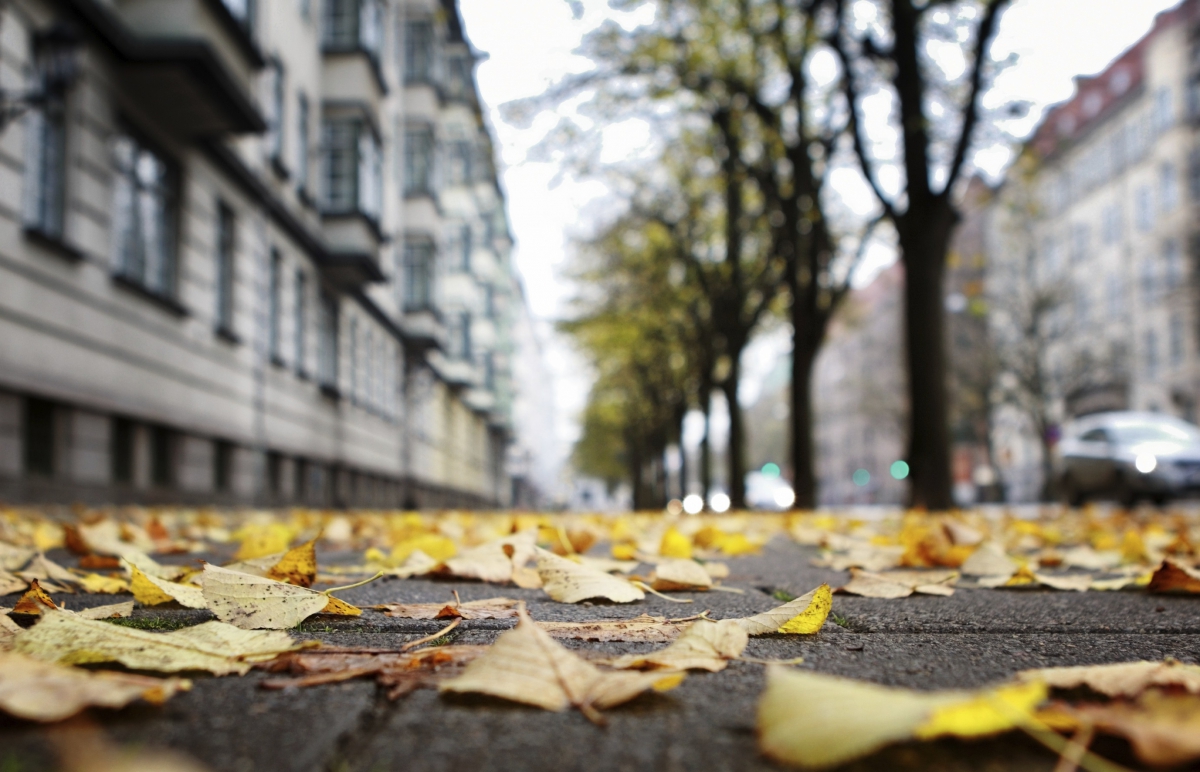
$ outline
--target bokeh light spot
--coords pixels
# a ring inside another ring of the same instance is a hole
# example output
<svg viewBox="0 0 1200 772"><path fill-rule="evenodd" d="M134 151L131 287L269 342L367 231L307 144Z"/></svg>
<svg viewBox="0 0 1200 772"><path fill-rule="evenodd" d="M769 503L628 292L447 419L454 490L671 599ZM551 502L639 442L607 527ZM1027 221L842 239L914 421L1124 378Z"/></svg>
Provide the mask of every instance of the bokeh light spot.
<svg viewBox="0 0 1200 772"><path fill-rule="evenodd" d="M909 466L904 460L897 460L890 465L890 473L893 478L898 480L902 480L908 477L910 470Z"/></svg>
<svg viewBox="0 0 1200 772"><path fill-rule="evenodd" d="M860 468L854 472L852 477L854 484L860 487L867 485L870 480L870 475L868 471Z"/></svg>
<svg viewBox="0 0 1200 772"><path fill-rule="evenodd" d="M779 477L781 473L780 467L774 463L767 463L762 467L761 472L764 476L773 477Z"/></svg>

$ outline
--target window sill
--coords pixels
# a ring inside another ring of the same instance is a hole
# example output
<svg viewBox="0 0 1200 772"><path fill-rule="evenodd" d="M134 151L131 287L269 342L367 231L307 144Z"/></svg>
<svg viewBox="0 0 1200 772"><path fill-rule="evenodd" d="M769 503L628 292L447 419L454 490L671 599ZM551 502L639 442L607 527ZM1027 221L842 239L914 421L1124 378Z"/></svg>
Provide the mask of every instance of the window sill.
<svg viewBox="0 0 1200 772"><path fill-rule="evenodd" d="M339 389L335 386L327 384L320 384L320 393L324 396L334 401L340 401L342 397Z"/></svg>
<svg viewBox="0 0 1200 772"><path fill-rule="evenodd" d="M282 160L278 155L272 155L269 160L270 167L276 176L282 181L286 181L290 179L291 173Z"/></svg>
<svg viewBox="0 0 1200 772"><path fill-rule="evenodd" d="M369 65L380 93L385 96L390 93L381 68L378 56L370 51L358 45L348 46L322 45L322 53L326 55L359 55L365 58Z"/></svg>
<svg viewBox="0 0 1200 772"><path fill-rule="evenodd" d="M84 257L83 252L67 243L63 236L50 234L36 227L26 226L23 233L27 239L64 258L74 262L81 261Z"/></svg>
<svg viewBox="0 0 1200 772"><path fill-rule="evenodd" d="M214 333L216 337L232 345L239 345L243 342L240 336L226 326L222 325L215 328Z"/></svg>
<svg viewBox="0 0 1200 772"><path fill-rule="evenodd" d="M346 211L325 211L321 212L322 218L329 219L358 219L364 222L368 227L379 244L385 244L389 243L391 239L384 233L377 218L359 210L348 210Z"/></svg>
<svg viewBox="0 0 1200 772"><path fill-rule="evenodd" d="M149 289L140 283L125 276L119 274L112 276L112 281L118 285L150 301L176 316L182 318L189 315L189 311L175 299Z"/></svg>

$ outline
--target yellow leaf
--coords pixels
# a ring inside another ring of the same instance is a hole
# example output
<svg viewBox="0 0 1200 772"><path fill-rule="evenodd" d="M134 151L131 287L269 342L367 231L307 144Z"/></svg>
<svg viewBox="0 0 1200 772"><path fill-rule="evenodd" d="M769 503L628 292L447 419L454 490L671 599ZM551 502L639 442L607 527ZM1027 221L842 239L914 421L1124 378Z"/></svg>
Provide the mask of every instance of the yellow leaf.
<svg viewBox="0 0 1200 772"><path fill-rule="evenodd" d="M287 551L276 564L267 570L266 577L303 587L311 587L317 574L317 564L315 550L316 538Z"/></svg>
<svg viewBox="0 0 1200 772"><path fill-rule="evenodd" d="M86 592L96 594L113 594L130 592L130 585L128 581L119 577L106 576L95 573L91 573L78 578L78 582Z"/></svg>
<svg viewBox="0 0 1200 772"><path fill-rule="evenodd" d="M53 610L59 608L45 591L41 587L38 580L33 579L29 588L13 608L12 613L36 616L40 615L47 610Z"/></svg>
<svg viewBox="0 0 1200 772"><path fill-rule="evenodd" d="M892 743L947 734L969 737L1009 730L1035 702L1040 685L1032 684L973 692L927 692L890 688L868 683L770 665L767 671L767 685L758 707L758 727L760 747L771 758L807 769L824 769L866 756ZM997 698L1015 711L1006 722L1001 720L1001 712L995 708ZM979 708L984 704L991 706L990 711Z"/></svg>
<svg viewBox="0 0 1200 772"><path fill-rule="evenodd" d="M293 537L293 530L279 522L246 524L236 535L242 540L234 560L244 561L286 551Z"/></svg>
<svg viewBox="0 0 1200 772"><path fill-rule="evenodd" d="M602 598L619 603L626 603L644 599L645 593L626 580L596 569L560 557L540 548L536 548L537 570L543 584L543 590L554 600L564 603L575 603L594 598Z"/></svg>
<svg viewBox="0 0 1200 772"><path fill-rule="evenodd" d="M471 662L459 677L444 682L438 687L441 692L481 693L554 711L561 711L573 706L593 720L599 720L598 710L620 704L651 688L671 688L681 680L678 674L622 672L605 672L561 646L535 624L522 609L516 627L498 637L485 654Z"/></svg>
<svg viewBox="0 0 1200 772"><path fill-rule="evenodd" d="M268 578L245 574L206 564L203 579L202 593L205 601L218 619L244 629L285 629L293 627L311 615L322 612L331 602L331 597L307 588L282 583Z"/></svg>
<svg viewBox="0 0 1200 772"><path fill-rule="evenodd" d="M346 616L361 616L363 610L332 596L328 596L328 601L321 613Z"/></svg>
<svg viewBox="0 0 1200 772"><path fill-rule="evenodd" d="M211 622L166 633L156 633L88 619L63 611L46 612L38 623L18 634L14 642L14 650L42 660L73 664L116 662L131 669L170 672L197 670L223 675L233 673L244 675L254 662L272 659L279 653L300 648L286 633L246 631L221 622Z"/></svg>
<svg viewBox="0 0 1200 772"><path fill-rule="evenodd" d="M191 688L190 680L175 678L161 679L122 673L89 671L34 659L21 654L0 652L0 710L22 719L43 722L59 721L70 717L89 707L121 708L139 698L159 705L176 693Z"/></svg>
<svg viewBox="0 0 1200 772"><path fill-rule="evenodd" d="M143 573L140 569L130 564L126 564L131 574L130 589L136 600L144 605L156 605L176 601L187 608L200 609L208 608L200 587L173 582Z"/></svg>
<svg viewBox="0 0 1200 772"><path fill-rule="evenodd" d="M822 584L817 588L781 606L751 617L735 620L745 630L752 636L773 633L810 634L818 632L822 627L832 608L832 593L828 584Z"/></svg>
<svg viewBox="0 0 1200 772"><path fill-rule="evenodd" d="M1014 711L1020 714L1028 714L1047 698L1047 686L1039 681L1030 681L1025 683L1002 686L963 702L952 704L936 709L926 722L916 729L915 738L925 740L947 735L967 738L994 734L1012 729Z"/></svg>
<svg viewBox="0 0 1200 772"><path fill-rule="evenodd" d="M659 548L659 552L662 557L688 559L692 559L692 545L691 540L672 527L664 532Z"/></svg>
<svg viewBox="0 0 1200 772"><path fill-rule="evenodd" d="M619 658L612 663L615 668L662 669L681 670L698 669L716 672L725 669L729 660L739 657L748 645L749 635L734 619L715 622L702 619L695 622L671 644L660 651L638 655L627 655Z"/></svg>
<svg viewBox="0 0 1200 772"><path fill-rule="evenodd" d="M620 543L618 544L613 544L611 550L612 557L617 560L635 560L637 553L636 545L628 543Z"/></svg>
<svg viewBox="0 0 1200 772"><path fill-rule="evenodd" d="M415 551L421 551L439 563L449 560L457 554L457 547L451 539L441 535L427 533L418 535L405 540L394 546L390 554L389 563L396 566L403 564Z"/></svg>

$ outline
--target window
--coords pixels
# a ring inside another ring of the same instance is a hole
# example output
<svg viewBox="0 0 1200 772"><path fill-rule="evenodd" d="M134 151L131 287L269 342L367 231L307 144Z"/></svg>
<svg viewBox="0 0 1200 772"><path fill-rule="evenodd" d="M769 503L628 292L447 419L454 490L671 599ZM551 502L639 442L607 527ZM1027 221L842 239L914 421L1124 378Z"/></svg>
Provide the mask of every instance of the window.
<svg viewBox="0 0 1200 772"><path fill-rule="evenodd" d="M339 51L352 51L357 50L365 52L377 61L382 50L383 34L383 8L378 0L325 0L325 17L323 27L323 45L326 50Z"/></svg>
<svg viewBox="0 0 1200 772"><path fill-rule="evenodd" d="M330 119L325 122L325 160L323 210L329 214L361 213L377 221L382 210L382 167L378 141L368 125L360 119Z"/></svg>
<svg viewBox="0 0 1200 772"><path fill-rule="evenodd" d="M128 419L122 418L113 418L111 427L110 448L111 476L114 483L128 484L133 482L134 470L134 423Z"/></svg>
<svg viewBox="0 0 1200 772"><path fill-rule="evenodd" d="M115 168L113 197L114 203L115 264L119 275L155 294L171 297L175 290L175 174L172 166L159 154L131 136L124 134L117 137L113 145Z"/></svg>
<svg viewBox="0 0 1200 772"><path fill-rule="evenodd" d="M1152 120L1153 127L1156 132L1161 132L1170 128L1174 121L1171 91L1169 87L1163 86L1156 91L1154 97Z"/></svg>
<svg viewBox="0 0 1200 772"><path fill-rule="evenodd" d="M1088 225L1081 223L1075 223L1071 229L1071 263L1078 263L1087 259L1090 237Z"/></svg>
<svg viewBox="0 0 1200 772"><path fill-rule="evenodd" d="M348 339L349 348L348 355L349 387L349 393L352 402L357 402L359 397L358 358L358 330L357 319L352 317L349 322Z"/></svg>
<svg viewBox="0 0 1200 772"><path fill-rule="evenodd" d="M1184 269L1181 251L1179 242L1174 239L1169 239L1164 243L1163 252L1163 258L1165 269L1165 281L1168 288L1173 288L1179 285L1183 278Z"/></svg>
<svg viewBox="0 0 1200 772"><path fill-rule="evenodd" d="M302 377L306 376L306 348L307 286L307 276L301 271L297 271L295 277L294 329L295 333L294 347L296 373Z"/></svg>
<svg viewBox="0 0 1200 772"><path fill-rule="evenodd" d="M265 146L269 157L278 171L282 169L284 157L285 107L286 80L283 64L278 60L274 60L268 70L268 88L266 117L267 127Z"/></svg>
<svg viewBox="0 0 1200 772"><path fill-rule="evenodd" d="M319 297L318 312L318 381L323 388L336 391L338 376L338 311L336 299L323 291Z"/></svg>
<svg viewBox="0 0 1200 772"><path fill-rule="evenodd" d="M434 256L435 257L433 242L413 240L405 243L405 271L406 275L404 305L406 311L428 310L432 308Z"/></svg>
<svg viewBox="0 0 1200 772"><path fill-rule="evenodd" d="M1159 170L1160 204L1163 213L1172 212L1179 203L1179 195L1177 177L1173 163L1161 163Z"/></svg>
<svg viewBox="0 0 1200 772"><path fill-rule="evenodd" d="M472 69L472 60L468 54L457 54L446 58L446 80L445 89L448 96L453 99L467 99L471 95Z"/></svg>
<svg viewBox="0 0 1200 772"><path fill-rule="evenodd" d="M455 358L468 361L472 358L471 315L466 312L459 314L454 326L451 344L451 353Z"/></svg>
<svg viewBox="0 0 1200 772"><path fill-rule="evenodd" d="M1176 313L1171 316L1169 324L1169 338L1170 356L1171 366L1176 367L1182 364L1184 355L1184 332L1183 321L1180 314Z"/></svg>
<svg viewBox="0 0 1200 772"><path fill-rule="evenodd" d="M234 450L232 444L226 441L216 440L213 444L213 489L217 491L226 491L230 490L231 470Z"/></svg>
<svg viewBox="0 0 1200 772"><path fill-rule="evenodd" d="M1102 239L1105 245L1111 245L1120 241L1122 234L1122 213L1120 203L1113 203L1105 208L1103 212L1102 227Z"/></svg>
<svg viewBox="0 0 1200 772"><path fill-rule="evenodd" d="M173 459L174 449L174 434L169 428L159 426L151 429L150 436L151 477L152 484L158 487L170 487L174 481Z"/></svg>
<svg viewBox="0 0 1200 772"><path fill-rule="evenodd" d="M65 207L66 151L66 131L65 104L60 96L54 96L27 112L25 120L26 141L25 145L24 206L24 226L54 239L62 239Z"/></svg>
<svg viewBox="0 0 1200 772"><path fill-rule="evenodd" d="M494 353L488 352L483 355L482 360L484 375L484 385L487 390L491 391L495 391L495 372Z"/></svg>
<svg viewBox="0 0 1200 772"><path fill-rule="evenodd" d="M473 231L470 225L463 225L460 232L461 264L461 269L465 272L470 272L472 267L471 255L474 247L473 240Z"/></svg>
<svg viewBox="0 0 1200 772"><path fill-rule="evenodd" d="M297 95L297 126L296 157L295 161L297 186L302 194L307 194L310 183L309 176L309 128L310 120L308 96L302 92Z"/></svg>
<svg viewBox="0 0 1200 772"><path fill-rule="evenodd" d="M430 20L412 20L407 22L405 32L405 69L404 74L406 82L429 82L433 79L434 69L434 43L433 26Z"/></svg>
<svg viewBox="0 0 1200 772"><path fill-rule="evenodd" d="M223 203L218 204L216 241L217 245L215 281L216 305L216 328L219 333L232 334L234 311L235 266L234 259L234 216L232 210Z"/></svg>
<svg viewBox="0 0 1200 772"><path fill-rule="evenodd" d="M282 296L282 277L283 267L282 258L278 250L273 248L270 257L268 324L268 353L272 362L278 363L282 361L281 343L280 336Z"/></svg>
<svg viewBox="0 0 1200 772"><path fill-rule="evenodd" d="M1154 330L1148 330L1145 334L1145 366L1146 372L1149 377L1153 377L1157 374L1158 364L1157 339Z"/></svg>
<svg viewBox="0 0 1200 772"><path fill-rule="evenodd" d="M26 398L25 403L23 430L24 469L27 474L45 476L52 476L55 472L55 438L56 432L55 405L45 400L34 398Z"/></svg>
<svg viewBox="0 0 1200 772"><path fill-rule="evenodd" d="M405 134L404 171L404 194L411 195L432 194L434 189L434 154L435 148L433 131L431 127L408 128Z"/></svg>
<svg viewBox="0 0 1200 772"><path fill-rule="evenodd" d="M1152 195L1150 187L1146 185L1138 186L1135 192L1135 216L1138 228L1143 232L1148 231L1153 227L1153 210Z"/></svg>
<svg viewBox="0 0 1200 772"><path fill-rule="evenodd" d="M473 161L474 149L469 141L455 141L449 143L446 162L447 166L447 181L451 184L467 184L473 180Z"/></svg>
<svg viewBox="0 0 1200 772"><path fill-rule="evenodd" d="M1144 301L1148 306L1157 301L1158 286L1157 273L1153 260L1145 260L1142 265L1141 276L1142 289Z"/></svg>

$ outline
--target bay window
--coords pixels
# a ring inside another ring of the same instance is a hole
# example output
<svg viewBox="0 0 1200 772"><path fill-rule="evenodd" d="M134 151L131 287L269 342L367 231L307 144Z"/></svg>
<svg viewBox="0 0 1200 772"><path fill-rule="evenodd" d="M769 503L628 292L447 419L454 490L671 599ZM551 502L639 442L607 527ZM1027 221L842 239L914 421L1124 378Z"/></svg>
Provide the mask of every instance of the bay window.
<svg viewBox="0 0 1200 772"><path fill-rule="evenodd" d="M116 268L118 275L152 293L167 297L173 296L175 289L176 263L176 175L172 165L161 155L130 135L121 133L113 142L113 151L115 172L113 193L114 211L113 224Z"/></svg>
<svg viewBox="0 0 1200 772"><path fill-rule="evenodd" d="M409 127L405 133L404 164L404 195L431 195L434 191L435 145L432 127L427 126Z"/></svg>
<svg viewBox="0 0 1200 772"><path fill-rule="evenodd" d="M406 312L419 311L432 309L435 250L432 242L427 240L410 240L405 243L405 266L404 307Z"/></svg>
<svg viewBox="0 0 1200 772"><path fill-rule="evenodd" d="M428 20L409 20L405 27L405 59L404 78L406 82L431 82L434 74L434 35L432 22Z"/></svg>
<svg viewBox="0 0 1200 772"><path fill-rule="evenodd" d="M356 118L326 119L324 133L324 178L322 208L325 214L344 214L361 213L376 221L380 218L382 207L382 156L377 139L371 128L364 120Z"/></svg>
<svg viewBox="0 0 1200 772"><path fill-rule="evenodd" d="M379 0L325 0L325 18L322 30L323 36L323 46L327 51L342 52L359 50L368 53L377 63L383 48L383 32L384 10Z"/></svg>

